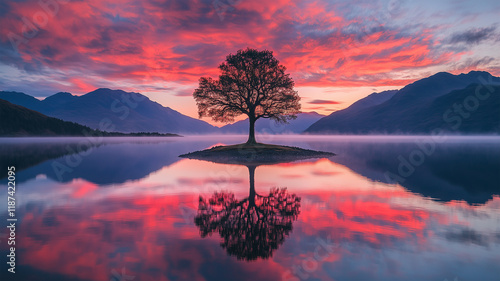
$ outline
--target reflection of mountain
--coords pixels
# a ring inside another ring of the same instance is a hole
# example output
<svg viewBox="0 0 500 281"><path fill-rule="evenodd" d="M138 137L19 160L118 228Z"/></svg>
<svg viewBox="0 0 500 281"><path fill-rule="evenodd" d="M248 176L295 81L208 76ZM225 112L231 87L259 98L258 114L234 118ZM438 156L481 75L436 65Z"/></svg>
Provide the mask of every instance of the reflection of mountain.
<svg viewBox="0 0 500 281"><path fill-rule="evenodd" d="M440 144L426 144L428 155L424 153L423 145L418 146L416 142L400 142L392 143L385 140L380 141L360 142L310 143L313 148L328 151L335 151L338 155L331 160L346 166L358 173L373 180L388 183L397 182L411 191L440 200L448 201L453 200L464 200L470 203L484 203L495 194L500 194L500 147L497 143L490 141L484 142L479 139L475 141L457 142L450 141ZM414 165L409 161L410 154L416 160L418 155L424 155L421 165Z"/></svg>
<svg viewBox="0 0 500 281"><path fill-rule="evenodd" d="M289 234L269 259L260 258L250 262L239 261L235 256L261 252L244 247L231 247L244 241L235 238L228 240L233 256L225 254L218 241L224 242L218 233L213 233L215 239L199 239L200 228L192 223L198 207L196 192L207 187L230 188L241 191L241 183L247 181L246 171L230 166L183 160L154 178L108 188L90 184L83 180L62 184L41 179L20 185L19 204L16 208L19 219L18 245L16 255L19 259L17 280L75 280L98 281L115 279L113 273L122 273L123 267L128 276L136 276L134 280L174 280L307 280L291 270L296 269L309 274L309 280L401 280L401 271L393 268L404 269L405 280L437 280L436 276L449 277L448 272L452 272L458 276L476 276L467 280L496 280L500 270L492 257L499 251L500 239L497 229L499 196L482 206L471 206L467 204L444 204L428 200L399 188L375 188L366 180L327 160L289 165L259 167L258 173L264 186L288 186L290 190L300 190L300 214L293 224L293 234ZM342 162L353 161L361 174L367 171L380 172L363 164L363 154L381 147L377 144L356 143L351 139L351 144L330 142L327 149L337 152ZM157 161L168 149L189 151L192 147L175 146L186 139L167 143L104 145L91 152L127 154L127 150L139 151L145 148L148 157L153 156L151 152L156 147ZM393 145L395 151L386 157L407 153L411 144ZM2 270L0 280L10 280L12 274ZM367 157L370 161L388 151L387 146L381 152ZM173 183L176 192L164 192L163 188ZM160 183L165 179L162 189L152 188L155 183ZM96 171L107 167L94 161ZM0 220L5 221L8 214L0 211ZM313 267L317 269L313 274L303 269ZM7 244L0 243L0 252L6 249ZM270 248L271 244L263 243L262 249ZM310 267L302 267L305 259ZM472 150L471 146L464 146L464 150ZM130 162L131 156L122 158ZM183 178L192 179L187 184ZM484 155L485 151L473 150Z"/></svg>
<svg viewBox="0 0 500 281"><path fill-rule="evenodd" d="M213 144L209 141L205 142L187 143L176 140L154 140L148 144L142 137L138 143L126 142L121 138L117 144L111 139L105 141L98 147L93 147L78 154L79 141L86 140L82 139L60 140L56 142L40 142L2 143L0 151L2 165L19 165L19 171L17 181L22 182L35 178L37 175L44 174L53 180L67 182L77 178L81 178L87 181L99 184L111 184L122 183L129 180L135 180L143 178L153 172L179 161L178 154L188 152L193 148L201 149Z"/></svg>
<svg viewBox="0 0 500 281"><path fill-rule="evenodd" d="M209 139L201 141L186 141L189 139L156 139L141 138L136 142L129 138L107 139L100 146L89 148L82 153L81 162L74 166L67 165L68 162L79 161L75 154L78 149L78 143L82 139L45 139L0 140L0 168L12 165L17 166L18 174L17 181L24 182L43 174L56 181L68 182L78 178L99 184L114 184L143 178L152 173L179 160L178 155L214 145L214 141ZM469 139L464 141L448 141L438 145L430 155L426 155L422 164L415 167L415 171L410 176L403 176L399 183L411 191L441 200L464 200L470 203L484 203L494 194L500 194L500 146L497 139L486 141ZM338 155L331 160L348 167L355 172L375 181L391 182L391 178L385 177L386 171L399 176L398 168L401 164L401 157L407 160L411 154L421 150L417 144L410 141L392 140L385 138L375 139L364 138L362 141L349 138L348 140L321 141L289 143L318 150L334 152ZM61 180L57 177L53 166L55 162L66 165L71 170L62 174ZM0 178L5 178L5 172Z"/></svg>
<svg viewBox="0 0 500 281"><path fill-rule="evenodd" d="M249 196L242 200L236 200L233 193L217 192L211 197L207 199L200 197L198 213L195 219L195 223L200 229L201 236L205 237L215 232L219 233L222 240L221 245L229 255L235 256L239 259L248 261L260 258L266 259L271 257L274 251L281 245L292 230L292 224L297 218L300 211L300 198L293 194L289 194L286 189L272 189L267 197L256 193L254 183L255 166L249 166L250 182Z"/></svg>
<svg viewBox="0 0 500 281"><path fill-rule="evenodd" d="M44 162L48 160L58 158L67 155L72 154L76 151L78 151L78 143L69 142L64 144L51 142L43 143L21 143L9 144L2 144L0 147L0 169L7 170L7 166L15 166L18 173L31 167ZM0 179L6 178L8 174L4 173L0 175ZM82 148L82 152L88 151L88 147Z"/></svg>

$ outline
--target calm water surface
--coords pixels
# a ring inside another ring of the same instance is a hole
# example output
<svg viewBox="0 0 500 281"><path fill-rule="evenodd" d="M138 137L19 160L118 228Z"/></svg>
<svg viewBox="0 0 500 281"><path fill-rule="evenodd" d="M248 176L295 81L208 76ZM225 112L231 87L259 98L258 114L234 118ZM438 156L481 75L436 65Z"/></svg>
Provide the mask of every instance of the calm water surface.
<svg viewBox="0 0 500 281"><path fill-rule="evenodd" d="M1 280L93 280L106 281L139 280L291 280L500 280L500 137L450 137L437 143L429 137L261 137L260 141L334 152L336 157L260 166L227 165L179 158L178 155L220 144L232 144L244 141L246 136L176 138L109 138L92 147L83 139L0 139L1 191L0 220L5 225L7 217L6 166L17 166L17 227L16 231L17 261L15 276L7 272L6 260L7 248L5 229L0 233L2 264Z"/></svg>

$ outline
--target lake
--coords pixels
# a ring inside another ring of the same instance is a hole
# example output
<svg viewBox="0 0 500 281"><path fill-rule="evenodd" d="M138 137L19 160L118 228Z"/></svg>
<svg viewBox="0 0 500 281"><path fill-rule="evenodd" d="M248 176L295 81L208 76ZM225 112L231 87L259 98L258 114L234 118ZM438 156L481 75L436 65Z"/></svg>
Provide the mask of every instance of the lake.
<svg viewBox="0 0 500 281"><path fill-rule="evenodd" d="M191 136L180 138L109 138L98 140L79 138L40 138L0 139L0 154L2 191L0 201L7 202L7 166L16 166L16 274L7 273L6 257L8 250L5 226L0 238L2 280L98 280L102 281L143 280L351 280L500 280L500 137L447 137L440 139L429 136L372 137L338 136L259 136L258 141L332 152L338 155L328 158L259 166L229 165L179 158L178 155L222 144L233 144L245 141L247 136ZM7 206L2 202L0 213L2 224L7 224Z"/></svg>

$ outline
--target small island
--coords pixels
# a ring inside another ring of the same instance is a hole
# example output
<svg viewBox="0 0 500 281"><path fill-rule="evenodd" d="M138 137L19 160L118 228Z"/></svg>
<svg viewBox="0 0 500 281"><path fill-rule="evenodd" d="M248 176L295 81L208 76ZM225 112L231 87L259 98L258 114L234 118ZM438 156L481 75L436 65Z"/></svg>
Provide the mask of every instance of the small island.
<svg viewBox="0 0 500 281"><path fill-rule="evenodd" d="M247 115L249 122L249 135L246 143L227 146L219 146L204 150L185 154L178 156L184 158L204 160L220 163L254 165L287 162L310 158L334 157L335 153L316 151L294 147L257 143L255 136L255 122L261 118L269 118L279 123L286 123L290 120L296 119L301 107L299 94L294 89L294 82L289 74L285 73L286 67L280 64L271 51L267 50L259 51L255 49L248 48L227 56L225 61L218 67L221 72L218 80L203 76L199 80L199 87L194 91L193 96L197 103L199 117L211 117L214 121L225 122L234 121L236 116Z"/></svg>
<svg viewBox="0 0 500 281"><path fill-rule="evenodd" d="M335 153L310 150L296 147L266 144L259 143L251 144L244 143L234 145L213 147L209 149L189 153L181 155L178 157L202 160L218 163L231 164L252 165L273 164L300 160L312 158L327 158L335 155Z"/></svg>

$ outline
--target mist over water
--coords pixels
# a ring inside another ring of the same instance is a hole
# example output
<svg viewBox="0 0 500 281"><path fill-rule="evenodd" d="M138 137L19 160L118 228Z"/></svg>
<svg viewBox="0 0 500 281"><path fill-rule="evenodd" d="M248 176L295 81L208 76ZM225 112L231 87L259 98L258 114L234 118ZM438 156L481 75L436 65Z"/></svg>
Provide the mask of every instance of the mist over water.
<svg viewBox="0 0 500 281"><path fill-rule="evenodd" d="M337 136L257 135L258 142L295 146L337 153L333 157L253 167L219 164L181 158L177 155L217 145L242 143L248 137L243 135L216 136L188 136L177 138L107 138L92 143L86 138L20 138L0 139L0 165L17 165L18 267L17 280L109 280L124 272L138 280L452 280L496 280L500 272L497 266L500 261L500 136L450 136L438 141L430 136ZM221 205L213 206L215 212L223 211L231 221L237 222L241 210L230 206L238 206L260 215L243 220L251 223L243 228L216 219L200 201L200 197L206 200L217 197ZM294 198L294 209L268 212L260 207L283 198ZM266 239L241 239L259 233ZM0 243L1 255L7 252L6 243ZM6 209L0 211L0 220L6 220ZM0 175L1 184L6 183L6 175ZM2 193L0 200L6 203L6 194ZM259 228L260 223L267 223L267 228ZM1 270L2 281L7 270Z"/></svg>

